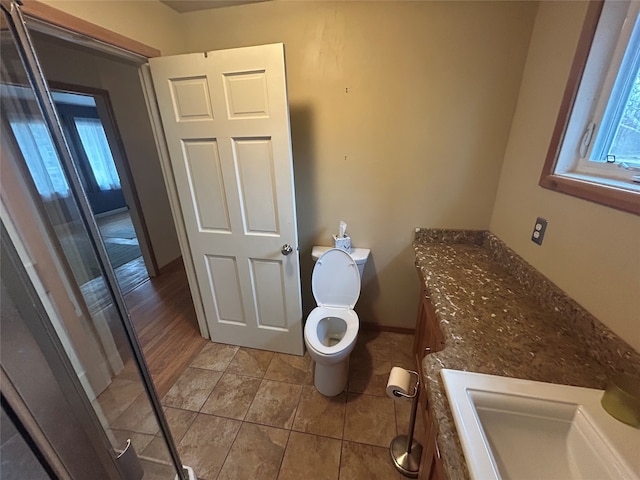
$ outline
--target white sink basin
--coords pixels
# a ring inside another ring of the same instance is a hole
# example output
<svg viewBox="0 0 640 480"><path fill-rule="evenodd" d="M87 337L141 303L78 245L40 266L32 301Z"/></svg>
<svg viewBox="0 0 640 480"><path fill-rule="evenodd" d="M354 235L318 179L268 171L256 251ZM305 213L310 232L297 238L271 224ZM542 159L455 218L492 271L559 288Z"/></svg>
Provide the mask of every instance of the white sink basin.
<svg viewBox="0 0 640 480"><path fill-rule="evenodd" d="M602 390L539 382L453 370L443 369L441 373L471 477L478 480L499 479L543 479L547 480L594 479L640 479L640 429L627 425L610 416L601 406Z"/></svg>

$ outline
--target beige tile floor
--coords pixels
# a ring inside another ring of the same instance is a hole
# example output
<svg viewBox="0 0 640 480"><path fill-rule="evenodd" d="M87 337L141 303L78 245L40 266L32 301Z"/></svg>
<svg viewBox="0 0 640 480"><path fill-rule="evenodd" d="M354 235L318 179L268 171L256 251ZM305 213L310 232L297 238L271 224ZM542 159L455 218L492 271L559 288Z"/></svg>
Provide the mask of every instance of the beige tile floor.
<svg viewBox="0 0 640 480"><path fill-rule="evenodd" d="M407 432L410 413L410 401L388 399L385 390L389 371L393 365L414 369L411 353L413 336L386 332L361 332L350 362L349 385L346 391L334 398L323 397L313 388L313 363L307 354L300 357L212 343L207 344L162 400L175 441L184 464L191 466L201 480L295 479L312 480L397 480L404 478L392 467L387 446L395 435ZM147 453L153 453L153 441L147 448Z"/></svg>

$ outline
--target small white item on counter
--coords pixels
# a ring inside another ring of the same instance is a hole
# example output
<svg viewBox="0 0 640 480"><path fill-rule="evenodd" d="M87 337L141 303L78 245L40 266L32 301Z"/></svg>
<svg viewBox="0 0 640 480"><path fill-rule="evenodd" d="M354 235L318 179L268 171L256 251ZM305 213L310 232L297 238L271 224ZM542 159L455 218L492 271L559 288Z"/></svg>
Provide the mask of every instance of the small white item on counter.
<svg viewBox="0 0 640 480"><path fill-rule="evenodd" d="M346 229L347 225L345 221L340 221L339 228L339 232L337 235L333 235L334 245L335 248L339 248L348 252L352 251L351 250L351 241L350 237L346 235Z"/></svg>

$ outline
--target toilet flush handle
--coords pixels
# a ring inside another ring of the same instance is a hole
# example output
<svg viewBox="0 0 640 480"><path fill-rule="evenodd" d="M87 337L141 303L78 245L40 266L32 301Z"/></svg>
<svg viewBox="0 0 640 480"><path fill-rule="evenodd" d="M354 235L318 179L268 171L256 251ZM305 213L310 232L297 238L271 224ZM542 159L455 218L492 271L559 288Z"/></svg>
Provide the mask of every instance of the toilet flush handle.
<svg viewBox="0 0 640 480"><path fill-rule="evenodd" d="M293 250L292 246L288 244L285 244L282 246L281 253L286 256L292 253L293 251Z"/></svg>

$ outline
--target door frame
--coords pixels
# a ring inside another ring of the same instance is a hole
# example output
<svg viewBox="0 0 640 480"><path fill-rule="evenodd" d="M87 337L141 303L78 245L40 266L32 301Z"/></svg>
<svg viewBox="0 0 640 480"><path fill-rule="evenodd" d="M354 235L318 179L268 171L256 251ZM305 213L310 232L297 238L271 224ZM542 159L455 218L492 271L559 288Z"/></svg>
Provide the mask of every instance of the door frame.
<svg viewBox="0 0 640 480"><path fill-rule="evenodd" d="M77 17L35 0L24 0L20 9L26 21L32 21L27 26L31 29L75 44L79 44L91 50L110 54L139 65L141 82L155 139L171 210L179 241L184 266L192 292L197 285L195 269L186 237L186 231L180 208L163 132L161 126L159 113L148 106L155 104L148 97L151 83L150 72L148 79L144 80L144 67L149 58L161 56L161 51L153 47ZM207 325L199 291L196 290L192 296L200 333L204 338L211 339Z"/></svg>
<svg viewBox="0 0 640 480"><path fill-rule="evenodd" d="M33 21L29 28L73 43L80 44L91 49L113 54L137 63L144 63L149 58L162 55L159 50L115 32L77 17L35 0L23 0L21 11L24 17Z"/></svg>
<svg viewBox="0 0 640 480"><path fill-rule="evenodd" d="M147 62L149 58L161 56L161 51L137 41L77 17L35 0L25 0L21 10L25 19L32 21L28 27L34 30L72 43L79 44L92 50L110 54L140 65L139 74L160 161L161 167L179 243L186 274L191 291L200 333L204 338L211 339L198 286L195 269L186 235L186 231L170 162L159 113L155 104L155 95Z"/></svg>

